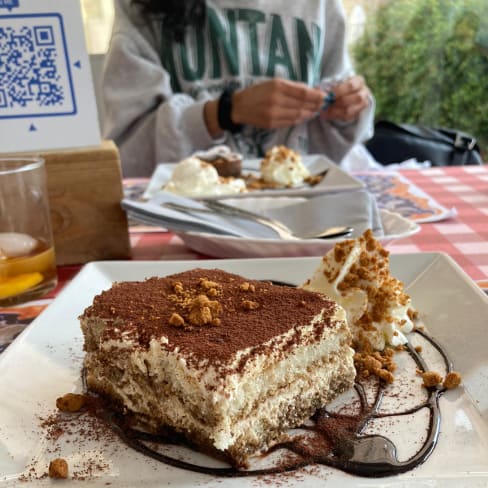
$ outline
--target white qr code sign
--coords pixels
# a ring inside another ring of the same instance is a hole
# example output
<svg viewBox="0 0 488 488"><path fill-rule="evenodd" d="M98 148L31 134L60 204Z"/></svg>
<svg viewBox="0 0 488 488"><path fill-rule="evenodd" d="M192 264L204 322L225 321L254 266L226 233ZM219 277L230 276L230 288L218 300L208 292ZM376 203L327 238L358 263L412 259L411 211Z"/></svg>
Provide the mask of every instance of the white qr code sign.
<svg viewBox="0 0 488 488"><path fill-rule="evenodd" d="M0 152L19 152L96 145L100 143L100 135L95 97L88 56L86 51L79 0L0 0Z"/></svg>

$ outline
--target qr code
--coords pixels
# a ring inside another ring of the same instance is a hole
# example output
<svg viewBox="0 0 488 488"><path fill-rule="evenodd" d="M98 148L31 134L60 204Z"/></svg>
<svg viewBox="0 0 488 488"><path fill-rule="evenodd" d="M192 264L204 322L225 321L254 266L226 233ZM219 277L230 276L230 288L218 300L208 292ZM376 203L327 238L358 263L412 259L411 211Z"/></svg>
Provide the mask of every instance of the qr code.
<svg viewBox="0 0 488 488"><path fill-rule="evenodd" d="M66 46L62 17L57 14L14 15L0 16L0 118L27 117L49 115L68 115L76 112L69 58Z"/></svg>

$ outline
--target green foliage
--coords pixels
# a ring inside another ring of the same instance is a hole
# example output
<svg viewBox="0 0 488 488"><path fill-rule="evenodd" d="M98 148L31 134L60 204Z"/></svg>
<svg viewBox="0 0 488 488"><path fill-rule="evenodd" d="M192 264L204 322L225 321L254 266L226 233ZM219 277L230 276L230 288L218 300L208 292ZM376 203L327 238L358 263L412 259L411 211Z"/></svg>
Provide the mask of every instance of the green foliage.
<svg viewBox="0 0 488 488"><path fill-rule="evenodd" d="M478 139L486 157L488 148L488 11L487 0L394 0L379 7L369 18L365 33L352 48L357 71L364 75L376 98L377 104L377 118L398 122L447 127L466 131Z"/></svg>

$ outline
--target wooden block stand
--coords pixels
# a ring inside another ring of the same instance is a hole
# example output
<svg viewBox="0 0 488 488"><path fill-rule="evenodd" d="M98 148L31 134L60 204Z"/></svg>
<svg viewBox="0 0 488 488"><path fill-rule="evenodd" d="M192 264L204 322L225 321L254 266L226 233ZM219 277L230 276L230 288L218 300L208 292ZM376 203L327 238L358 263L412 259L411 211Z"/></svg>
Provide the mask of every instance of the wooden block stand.
<svg viewBox="0 0 488 488"><path fill-rule="evenodd" d="M118 150L113 141L104 141L101 146L39 153L46 161L48 192L52 219L57 265L80 264L95 260L126 259L130 257L130 248L127 218L120 205L123 194L121 168Z"/></svg>

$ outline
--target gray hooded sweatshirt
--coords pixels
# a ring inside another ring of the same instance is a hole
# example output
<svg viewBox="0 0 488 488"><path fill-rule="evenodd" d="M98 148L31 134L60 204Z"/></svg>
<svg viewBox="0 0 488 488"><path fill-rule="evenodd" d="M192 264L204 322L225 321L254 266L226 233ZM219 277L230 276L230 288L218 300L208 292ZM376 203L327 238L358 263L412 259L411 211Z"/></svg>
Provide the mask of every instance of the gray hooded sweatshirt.
<svg viewBox="0 0 488 488"><path fill-rule="evenodd" d="M306 0L302 1L280 0L207 0L207 19L203 29L188 29L184 43L171 42L163 33L160 20L148 22L130 0L115 0L116 12L111 44L106 60L103 80L104 120L104 137L115 140L120 150L124 176L149 176L158 162L176 162L198 150L206 149L218 144L225 144L247 157L261 157L267 149L280 143L303 153L323 153L338 163L355 143L364 141L372 135L374 105L373 100L356 122L324 121L317 116L307 122L289 128L266 130L248 126L239 134L227 133L216 141L208 134L202 109L208 100L218 98L224 87L230 83L237 89L275 77L304 82L310 86L324 86L352 74L351 63L346 51L344 14L340 0Z"/></svg>

